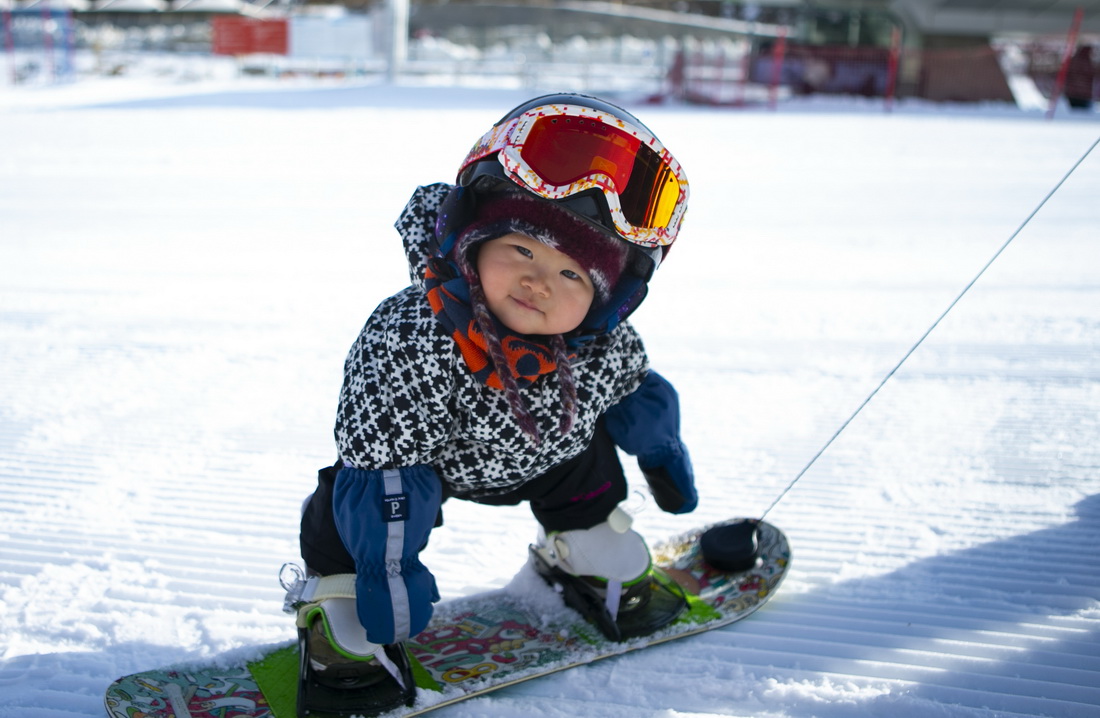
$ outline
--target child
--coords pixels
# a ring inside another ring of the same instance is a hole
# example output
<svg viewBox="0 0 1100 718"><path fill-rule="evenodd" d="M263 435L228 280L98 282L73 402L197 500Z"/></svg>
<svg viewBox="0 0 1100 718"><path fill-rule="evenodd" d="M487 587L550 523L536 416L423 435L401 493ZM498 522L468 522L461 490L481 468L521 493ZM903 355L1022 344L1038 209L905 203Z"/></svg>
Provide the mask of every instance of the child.
<svg viewBox="0 0 1100 718"><path fill-rule="evenodd" d="M455 186L439 184L418 188L396 224L405 245L413 285L379 304L348 355L335 432L340 461L319 473L318 488L304 507L300 546L309 571L327 581L298 612L306 664L302 691L318 705L346 699L355 712L387 710L411 699L412 683L401 643L424 629L439 597L433 576L418 558L449 497L502 506L528 501L540 527L531 558L544 578L570 587L564 595L591 613L608 636L618 639L651 632L673 620L683 607L683 598L654 576L647 547L618 506L628 489L615 447L636 456L659 507L675 513L692 511L697 503L690 460L679 436L678 399L670 384L650 369L641 340L625 319L645 298L647 283L676 237L689 198L687 181L677 162L636 118L620 108L589 96L564 94L536 98L512 110L477 143L461 166Z"/></svg>

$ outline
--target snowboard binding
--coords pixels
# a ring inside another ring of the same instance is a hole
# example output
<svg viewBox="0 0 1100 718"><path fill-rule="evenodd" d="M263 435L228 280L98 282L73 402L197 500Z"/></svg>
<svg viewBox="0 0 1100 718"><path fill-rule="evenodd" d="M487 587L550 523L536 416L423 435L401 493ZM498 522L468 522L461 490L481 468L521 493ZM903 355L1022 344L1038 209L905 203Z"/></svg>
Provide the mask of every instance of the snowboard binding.
<svg viewBox="0 0 1100 718"><path fill-rule="evenodd" d="M549 564L533 545L530 552L535 570L554 590L560 593L566 605L576 610L587 620L592 623L610 640L618 642L649 635L670 624L689 608L684 590L670 577L657 567L653 567L640 578L623 587L616 609L608 608L609 581L593 576L576 576Z"/></svg>
<svg viewBox="0 0 1100 718"><path fill-rule="evenodd" d="M653 565L652 558L643 538L631 529L632 517L617 506L604 521L589 528L547 532L541 525L538 538L530 548L533 565L537 573L562 595L565 603L597 626L607 639L618 642L651 634L671 623L689 608L683 589L663 571Z"/></svg>
<svg viewBox="0 0 1100 718"><path fill-rule="evenodd" d="M410 660L402 643L380 647L379 654L369 661L360 661L358 666L347 661L318 671L316 656L317 636L312 634L319 629L299 628L300 670L297 709L298 718L330 716L376 716L403 706L412 706L417 695Z"/></svg>
<svg viewBox="0 0 1100 718"><path fill-rule="evenodd" d="M375 716L416 702L416 687L410 658L403 643L380 645L369 642L357 616L355 601L355 576L351 574L307 577L300 568L287 564L280 573L280 581L287 592L283 610L297 615L299 654L299 687L296 706L298 718L314 716Z"/></svg>

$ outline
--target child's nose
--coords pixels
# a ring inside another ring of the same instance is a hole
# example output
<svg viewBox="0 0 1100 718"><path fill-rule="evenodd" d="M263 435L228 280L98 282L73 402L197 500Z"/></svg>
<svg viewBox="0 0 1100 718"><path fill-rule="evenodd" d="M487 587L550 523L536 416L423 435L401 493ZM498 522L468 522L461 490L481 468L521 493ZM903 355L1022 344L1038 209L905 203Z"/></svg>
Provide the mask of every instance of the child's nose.
<svg viewBox="0 0 1100 718"><path fill-rule="evenodd" d="M525 274L524 281L533 291L544 293L549 290L549 283L545 271L535 268L533 268Z"/></svg>

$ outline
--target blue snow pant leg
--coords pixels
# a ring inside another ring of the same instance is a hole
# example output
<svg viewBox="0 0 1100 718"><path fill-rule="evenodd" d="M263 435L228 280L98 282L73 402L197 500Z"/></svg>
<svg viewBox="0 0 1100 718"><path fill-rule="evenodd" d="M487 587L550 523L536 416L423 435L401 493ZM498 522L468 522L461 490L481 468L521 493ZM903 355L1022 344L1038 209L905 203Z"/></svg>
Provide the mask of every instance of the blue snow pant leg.
<svg viewBox="0 0 1100 718"><path fill-rule="evenodd" d="M341 539L355 560L356 574L357 612L371 642L385 644L406 640L423 630L432 616L432 604L440 599L435 579L418 558L437 519L442 499L441 483L434 470L425 464L397 469L369 470L343 467L336 476L333 499L334 517Z"/></svg>

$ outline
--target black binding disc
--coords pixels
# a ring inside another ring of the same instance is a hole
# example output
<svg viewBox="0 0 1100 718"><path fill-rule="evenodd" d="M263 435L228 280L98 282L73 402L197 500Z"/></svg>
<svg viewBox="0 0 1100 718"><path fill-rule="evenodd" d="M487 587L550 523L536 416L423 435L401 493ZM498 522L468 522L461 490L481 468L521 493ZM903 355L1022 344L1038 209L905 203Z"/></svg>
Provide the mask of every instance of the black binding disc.
<svg viewBox="0 0 1100 718"><path fill-rule="evenodd" d="M700 547L704 560L713 567L722 571L737 572L748 570L755 565L759 553L758 528L759 521L742 519L737 521L714 526L704 532L700 538Z"/></svg>

